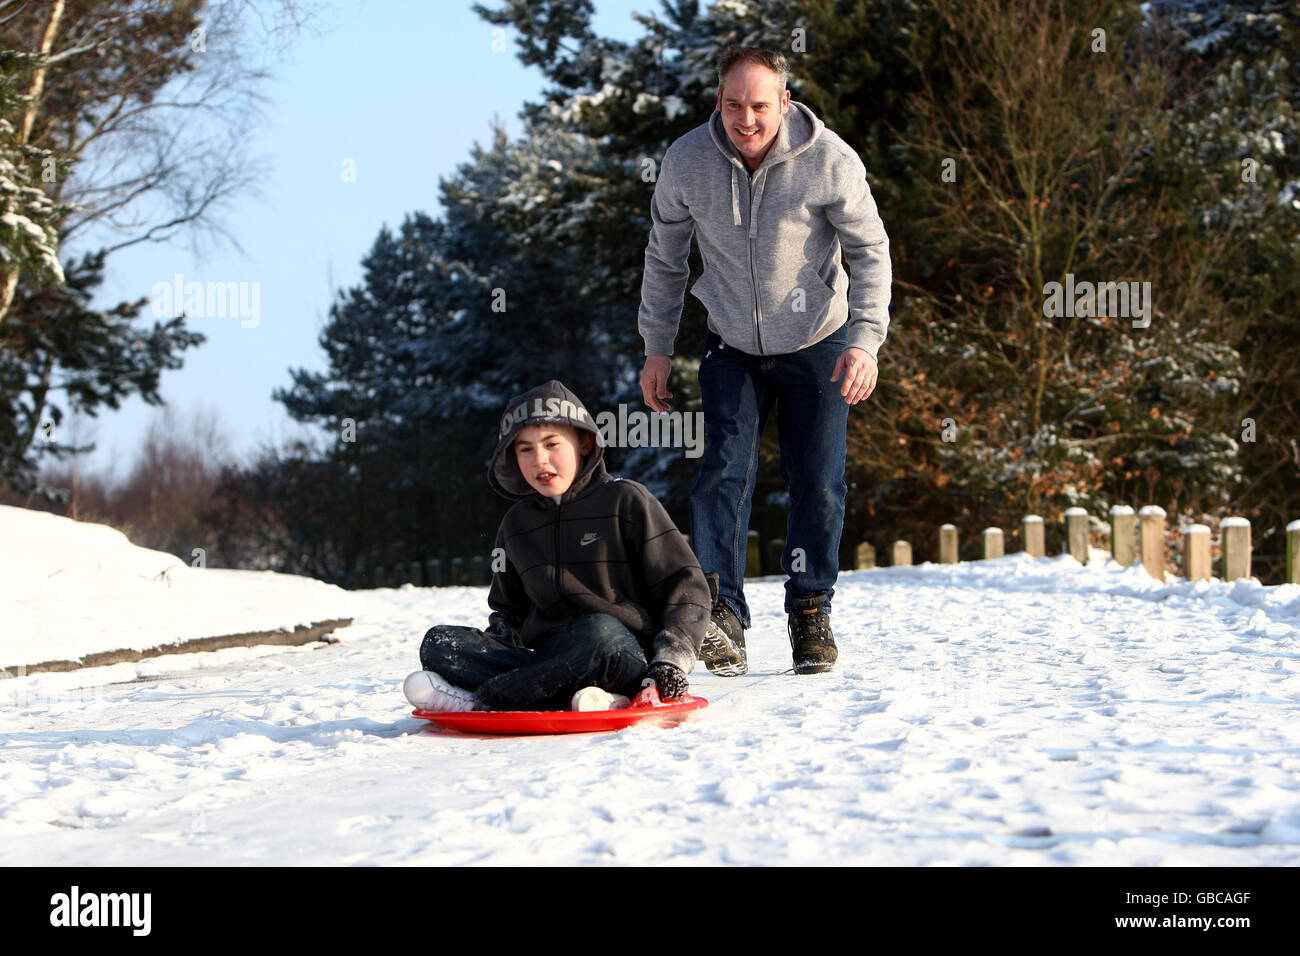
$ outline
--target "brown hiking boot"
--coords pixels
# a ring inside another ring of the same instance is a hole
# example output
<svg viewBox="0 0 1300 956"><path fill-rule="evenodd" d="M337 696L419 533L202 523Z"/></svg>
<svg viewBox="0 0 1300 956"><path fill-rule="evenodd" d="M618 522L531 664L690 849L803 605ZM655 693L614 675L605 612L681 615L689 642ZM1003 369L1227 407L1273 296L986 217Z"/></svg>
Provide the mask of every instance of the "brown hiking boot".
<svg viewBox="0 0 1300 956"><path fill-rule="evenodd" d="M705 576L709 584L713 606L711 616L701 648L700 657L710 672L724 677L745 675L748 670L743 626L736 615L728 606L717 599L718 577L716 573L711 572Z"/></svg>
<svg viewBox="0 0 1300 956"><path fill-rule="evenodd" d="M795 672L800 675L830 671L837 660L838 651L834 641L828 612L824 608L825 594L815 594L795 599L793 603L794 610L788 615L788 628L792 651Z"/></svg>

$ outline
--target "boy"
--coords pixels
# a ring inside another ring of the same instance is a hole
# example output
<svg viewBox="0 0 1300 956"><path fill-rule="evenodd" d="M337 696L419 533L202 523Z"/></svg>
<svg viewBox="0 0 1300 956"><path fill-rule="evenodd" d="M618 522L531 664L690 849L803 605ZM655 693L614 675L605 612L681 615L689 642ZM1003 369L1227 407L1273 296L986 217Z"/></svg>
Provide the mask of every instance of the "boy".
<svg viewBox="0 0 1300 956"><path fill-rule="evenodd" d="M422 669L408 676L404 689L413 706L427 710L607 709L625 704L645 683L654 682L662 700L683 696L709 620L712 596L695 556L659 502L640 483L607 475L599 433L579 398L554 379L511 400L502 419L488 481L503 496L519 501L506 515L496 537L493 578L488 600L492 610L487 631L443 624L429 629L419 650Z"/></svg>

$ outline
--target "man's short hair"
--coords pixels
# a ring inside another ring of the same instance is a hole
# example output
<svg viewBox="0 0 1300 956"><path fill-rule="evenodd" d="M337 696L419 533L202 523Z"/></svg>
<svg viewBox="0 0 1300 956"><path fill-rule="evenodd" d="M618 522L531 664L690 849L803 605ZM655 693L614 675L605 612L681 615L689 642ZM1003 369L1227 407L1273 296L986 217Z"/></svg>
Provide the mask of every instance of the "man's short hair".
<svg viewBox="0 0 1300 956"><path fill-rule="evenodd" d="M724 50L718 59L718 69L719 91L723 88L726 74L738 63L752 63L763 66L777 74L778 80L778 96L784 95L789 78L789 66L786 57L780 52L762 48L731 45Z"/></svg>

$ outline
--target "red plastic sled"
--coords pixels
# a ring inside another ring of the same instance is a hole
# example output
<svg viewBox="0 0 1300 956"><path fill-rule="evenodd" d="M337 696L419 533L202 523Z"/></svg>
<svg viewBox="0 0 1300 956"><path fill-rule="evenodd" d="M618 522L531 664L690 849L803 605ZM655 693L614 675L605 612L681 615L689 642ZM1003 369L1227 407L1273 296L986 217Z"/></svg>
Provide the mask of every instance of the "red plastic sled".
<svg viewBox="0 0 1300 956"><path fill-rule="evenodd" d="M708 700L688 695L667 701L661 701L654 685L647 685L627 708L604 711L496 711L438 712L415 710L413 716L428 720L442 727L466 733L526 735L598 732L618 730L644 721L656 725L673 725L687 718L691 713L707 706Z"/></svg>

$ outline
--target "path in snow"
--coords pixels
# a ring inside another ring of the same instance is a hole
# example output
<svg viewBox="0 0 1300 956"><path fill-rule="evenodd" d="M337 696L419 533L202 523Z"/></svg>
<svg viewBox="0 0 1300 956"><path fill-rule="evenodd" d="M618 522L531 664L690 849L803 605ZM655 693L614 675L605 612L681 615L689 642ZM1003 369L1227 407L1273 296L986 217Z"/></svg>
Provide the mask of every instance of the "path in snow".
<svg viewBox="0 0 1300 956"><path fill-rule="evenodd" d="M674 728L639 727L613 734L541 738L485 738L442 733L411 717L399 690L426 627L435 622L483 624L487 589L391 590L360 593L358 622L334 645L228 651L0 682L0 864L570 864L737 863L1253 865L1300 863L1300 586L1157 584L1131 569L1011 556L997 561L845 573L832 615L842 654L836 672L804 678L782 673L790 665L779 581L751 582L750 676L725 681L697 669L691 688L713 702L701 717ZM107 682L97 690L71 689L96 679Z"/></svg>

